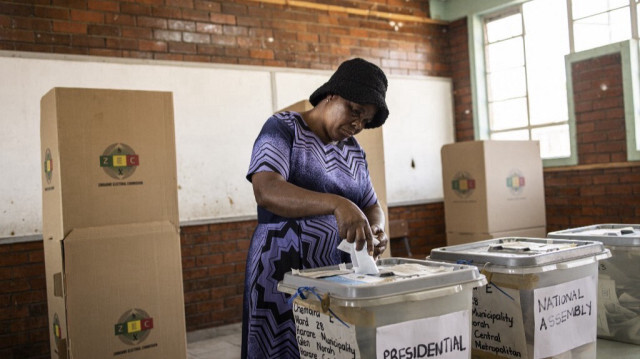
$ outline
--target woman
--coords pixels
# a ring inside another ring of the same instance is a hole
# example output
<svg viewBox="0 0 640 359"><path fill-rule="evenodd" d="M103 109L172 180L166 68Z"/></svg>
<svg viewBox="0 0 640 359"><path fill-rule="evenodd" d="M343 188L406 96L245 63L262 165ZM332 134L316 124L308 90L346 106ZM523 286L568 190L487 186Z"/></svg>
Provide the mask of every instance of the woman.
<svg viewBox="0 0 640 359"><path fill-rule="evenodd" d="M290 269L304 269L338 264L349 260L337 247L342 239L356 243L356 249L361 250L366 244L369 254L376 256L385 250L388 240L384 230L385 218L371 183L363 150L353 136L365 128L380 127L389 115L385 99L387 80L382 70L372 63L358 58L343 62L330 79L309 97L314 108L304 113L286 112L276 114L267 120L254 145L247 179L252 182L258 209L258 224L251 241L247 259L243 313L242 358L299 358L292 311L286 295L277 291L277 284ZM376 247L371 243L375 236L380 242Z"/></svg>

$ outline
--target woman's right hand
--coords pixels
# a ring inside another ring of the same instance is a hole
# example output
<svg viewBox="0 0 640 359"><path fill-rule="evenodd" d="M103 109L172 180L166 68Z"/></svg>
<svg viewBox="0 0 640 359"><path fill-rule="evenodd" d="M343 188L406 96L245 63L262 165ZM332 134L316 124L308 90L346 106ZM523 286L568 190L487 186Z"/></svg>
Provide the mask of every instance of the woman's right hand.
<svg viewBox="0 0 640 359"><path fill-rule="evenodd" d="M334 211L340 237L346 240L350 243L356 243L356 250L360 252L366 243L369 255L373 255L373 242L372 244L373 235L367 218L360 208L352 202L345 198L341 198Z"/></svg>

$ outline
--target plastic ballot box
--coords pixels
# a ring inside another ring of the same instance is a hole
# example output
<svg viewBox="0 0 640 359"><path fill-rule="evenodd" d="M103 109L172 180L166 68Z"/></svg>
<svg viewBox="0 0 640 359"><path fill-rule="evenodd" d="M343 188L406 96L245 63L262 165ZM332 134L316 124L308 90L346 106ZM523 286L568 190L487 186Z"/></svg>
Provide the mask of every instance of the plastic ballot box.
<svg viewBox="0 0 640 359"><path fill-rule="evenodd" d="M467 244L438 248L431 251L430 259L473 264L487 277L488 283L486 287L474 290L472 316L472 358L496 357L505 358L570 358L577 359L596 358L597 280L597 261L610 257L610 252L600 242L588 241L512 237L493 239Z"/></svg>
<svg viewBox="0 0 640 359"><path fill-rule="evenodd" d="M296 326L297 339L301 358L314 357L351 358L415 358L446 354L466 358L470 357L471 311L472 288L485 285L486 278L473 266L392 257L378 260L379 275L355 274L351 268L344 265L288 272L279 284L278 290L292 295L292 308Z"/></svg>
<svg viewBox="0 0 640 359"><path fill-rule="evenodd" d="M601 262L599 266L598 295L599 310L598 315L598 337L640 345L640 225L618 224L600 224L576 228L548 233L549 238L562 238L600 241L611 251L612 257Z"/></svg>

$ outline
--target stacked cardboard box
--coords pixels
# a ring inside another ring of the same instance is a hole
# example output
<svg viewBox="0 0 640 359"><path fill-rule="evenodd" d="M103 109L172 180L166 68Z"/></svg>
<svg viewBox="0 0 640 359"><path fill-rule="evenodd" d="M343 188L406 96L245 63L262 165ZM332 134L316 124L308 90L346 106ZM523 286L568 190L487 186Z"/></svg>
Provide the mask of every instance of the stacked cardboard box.
<svg viewBox="0 0 640 359"><path fill-rule="evenodd" d="M43 232L52 358L186 358L186 340L177 197L177 183L172 94L165 92L158 92L55 88L42 97L41 104L41 123L43 206Z"/></svg>
<svg viewBox="0 0 640 359"><path fill-rule="evenodd" d="M470 141L444 145L441 151L445 213L445 222L447 234L447 245L452 245L508 236L545 238L546 234L546 223L542 161L540 157L539 142L535 141Z"/></svg>

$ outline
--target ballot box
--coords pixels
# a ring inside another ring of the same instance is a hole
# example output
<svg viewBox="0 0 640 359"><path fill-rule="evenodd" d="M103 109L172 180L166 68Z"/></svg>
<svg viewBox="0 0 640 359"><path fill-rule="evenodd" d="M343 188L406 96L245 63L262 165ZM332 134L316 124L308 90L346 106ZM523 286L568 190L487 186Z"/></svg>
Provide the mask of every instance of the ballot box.
<svg viewBox="0 0 640 359"><path fill-rule="evenodd" d="M429 259L460 263L473 264L486 276L488 283L485 287L475 289L473 293L472 328L472 358L570 358L577 359L596 358L597 282L597 262L610 256L610 252L600 242L588 241L514 237L507 237L460 245L438 248L431 251Z"/></svg>
<svg viewBox="0 0 640 359"><path fill-rule="evenodd" d="M612 257L599 263L598 296L598 337L623 342L640 345L640 225L618 224L599 224L594 225L558 231L549 233L548 237L555 238L578 239L600 241L611 251Z"/></svg>
<svg viewBox="0 0 640 359"><path fill-rule="evenodd" d="M296 326L296 334L301 358L317 357L348 358L374 358L425 357L448 353L454 357L470 357L471 331L471 298L473 288L482 286L487 282L475 266L391 257L377 260L380 273L376 275L355 274L350 265L335 266L288 272L278 286L279 291L291 294L292 308Z"/></svg>

